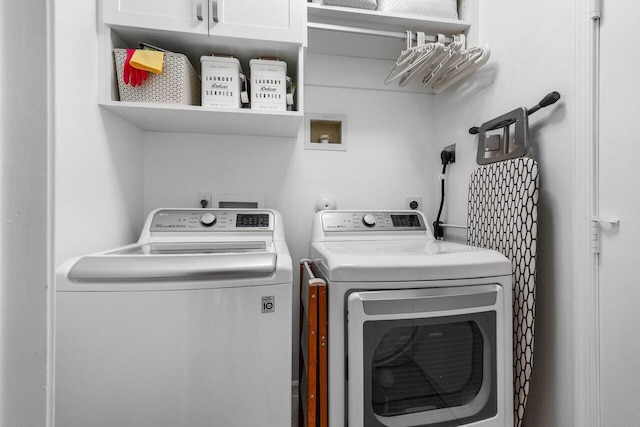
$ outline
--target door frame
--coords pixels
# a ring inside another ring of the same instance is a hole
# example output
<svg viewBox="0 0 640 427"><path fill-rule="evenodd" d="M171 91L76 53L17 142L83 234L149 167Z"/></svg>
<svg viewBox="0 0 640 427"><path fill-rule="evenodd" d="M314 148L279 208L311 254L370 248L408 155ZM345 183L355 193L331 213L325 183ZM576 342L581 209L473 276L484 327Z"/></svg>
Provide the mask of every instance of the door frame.
<svg viewBox="0 0 640 427"><path fill-rule="evenodd" d="M598 223L593 221L598 217L598 196L597 179L599 123L599 48L600 0L594 0L587 2L576 0L574 4L576 9L576 85L575 89L576 103L576 111L574 197L574 243L573 283L574 299L574 350L575 354L574 383L574 426L597 427L601 426L600 411L600 397L599 308L598 255L593 249L593 237L597 239Z"/></svg>

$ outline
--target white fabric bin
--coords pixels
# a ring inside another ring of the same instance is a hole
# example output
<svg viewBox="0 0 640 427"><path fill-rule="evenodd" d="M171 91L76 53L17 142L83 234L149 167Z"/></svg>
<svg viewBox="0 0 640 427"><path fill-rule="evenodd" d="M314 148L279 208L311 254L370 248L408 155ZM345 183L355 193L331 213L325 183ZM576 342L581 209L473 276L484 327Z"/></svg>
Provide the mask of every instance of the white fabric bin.
<svg viewBox="0 0 640 427"><path fill-rule="evenodd" d="M436 18L453 19L458 19L457 0L377 0L378 5L377 10L382 12L386 12L400 14L413 15L428 16Z"/></svg>
<svg viewBox="0 0 640 427"><path fill-rule="evenodd" d="M365 9L370 10L375 10L377 6L377 0L315 0L312 2L329 6L334 6L349 7Z"/></svg>

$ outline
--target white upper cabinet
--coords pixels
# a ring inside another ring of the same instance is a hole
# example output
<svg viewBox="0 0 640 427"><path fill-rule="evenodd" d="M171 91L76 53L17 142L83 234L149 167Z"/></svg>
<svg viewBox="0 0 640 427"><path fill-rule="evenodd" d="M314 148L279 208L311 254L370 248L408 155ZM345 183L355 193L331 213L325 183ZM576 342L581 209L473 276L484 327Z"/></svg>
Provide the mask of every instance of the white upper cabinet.
<svg viewBox="0 0 640 427"><path fill-rule="evenodd" d="M305 24L306 4L305 0L103 0L103 22L108 25L132 27L206 34L227 37L297 43L306 44L306 28Z"/></svg>
<svg viewBox="0 0 640 427"><path fill-rule="evenodd" d="M103 20L105 24L174 31L207 34L208 30L208 11L207 0L103 0Z"/></svg>
<svg viewBox="0 0 640 427"><path fill-rule="evenodd" d="M262 39L306 44L306 4L305 0L209 0L209 7L210 14L209 35L240 37L252 39Z"/></svg>

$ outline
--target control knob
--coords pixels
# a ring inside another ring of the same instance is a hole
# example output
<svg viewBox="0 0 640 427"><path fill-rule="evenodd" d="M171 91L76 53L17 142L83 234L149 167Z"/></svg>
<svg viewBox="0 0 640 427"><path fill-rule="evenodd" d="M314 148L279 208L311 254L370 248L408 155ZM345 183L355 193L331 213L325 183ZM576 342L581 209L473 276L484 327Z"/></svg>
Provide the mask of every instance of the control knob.
<svg viewBox="0 0 640 427"><path fill-rule="evenodd" d="M367 227L373 227L376 225L376 221L374 215L370 214L365 214L362 219L362 223Z"/></svg>
<svg viewBox="0 0 640 427"><path fill-rule="evenodd" d="M204 213L200 218L200 223L205 227L209 227L213 226L216 222L217 219L215 215L211 213Z"/></svg>

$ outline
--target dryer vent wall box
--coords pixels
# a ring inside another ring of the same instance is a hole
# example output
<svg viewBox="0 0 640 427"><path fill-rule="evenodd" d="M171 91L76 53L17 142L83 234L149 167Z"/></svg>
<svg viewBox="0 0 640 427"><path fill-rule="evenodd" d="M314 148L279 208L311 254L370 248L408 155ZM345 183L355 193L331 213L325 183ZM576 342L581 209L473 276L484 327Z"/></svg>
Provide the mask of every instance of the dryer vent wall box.
<svg viewBox="0 0 640 427"><path fill-rule="evenodd" d="M328 349L329 425L372 426L452 425L481 427L513 427L511 263L503 255L495 251L435 240L424 215L414 210L396 211L321 211L314 216L309 254L318 276L326 281L328 288Z"/></svg>
<svg viewBox="0 0 640 427"><path fill-rule="evenodd" d="M149 214L138 243L69 260L56 270L56 425L71 427L100 426L132 427L142 425L203 426L207 425L280 427L291 423L292 319L292 261L285 241L282 220L278 211L262 209L160 209ZM252 410L238 410L250 403ZM189 410L185 411L184 402L189 402Z"/></svg>
<svg viewBox="0 0 640 427"><path fill-rule="evenodd" d="M212 201L212 207L216 208L229 209L265 209L265 196L251 195L215 195L214 193Z"/></svg>

